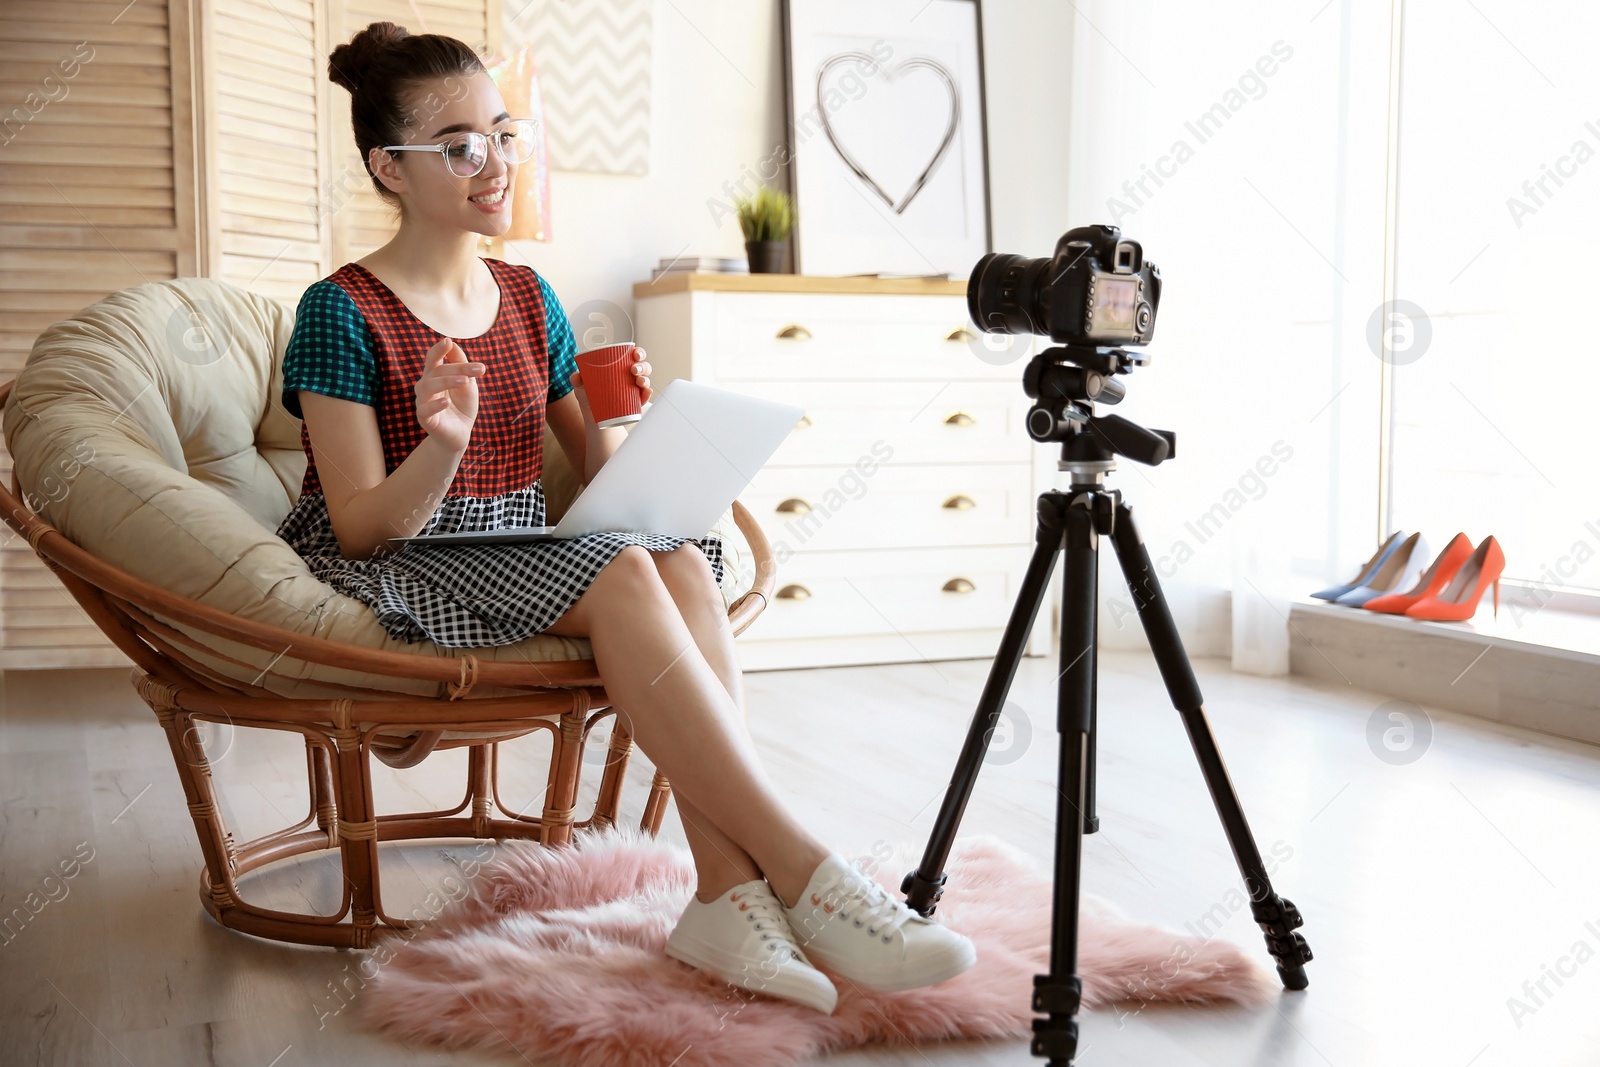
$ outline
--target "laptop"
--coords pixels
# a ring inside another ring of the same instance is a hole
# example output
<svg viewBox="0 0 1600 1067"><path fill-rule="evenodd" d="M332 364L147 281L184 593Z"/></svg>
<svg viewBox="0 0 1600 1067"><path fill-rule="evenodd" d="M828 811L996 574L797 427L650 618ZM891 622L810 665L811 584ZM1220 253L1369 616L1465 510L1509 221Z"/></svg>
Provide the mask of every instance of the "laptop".
<svg viewBox="0 0 1600 1067"><path fill-rule="evenodd" d="M595 532L622 531L698 538L705 536L804 416L804 408L677 378L656 393L647 411L556 525L426 534L388 539L394 545L483 545L568 539Z"/></svg>

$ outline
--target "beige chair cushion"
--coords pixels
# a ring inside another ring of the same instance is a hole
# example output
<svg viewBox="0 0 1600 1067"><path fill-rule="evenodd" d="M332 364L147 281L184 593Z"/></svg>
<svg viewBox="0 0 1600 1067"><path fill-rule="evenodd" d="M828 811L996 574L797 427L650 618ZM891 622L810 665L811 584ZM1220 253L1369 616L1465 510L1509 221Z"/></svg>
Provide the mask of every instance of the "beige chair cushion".
<svg viewBox="0 0 1600 1067"><path fill-rule="evenodd" d="M430 656L451 656L467 650L485 660L560 661L590 658L588 641L541 634L512 645L465 650L394 640L366 605L317 579L299 555L274 532L297 499L306 463L300 444L300 422L281 405L282 358L293 324L293 308L214 279L184 278L140 285L111 295L46 330L36 341L4 411L4 432L22 488L37 512L81 548L126 572L185 597L240 617L365 648ZM445 686L298 661L180 627L220 655L195 656L221 673L286 695L321 697L353 696L344 686L442 697ZM722 538L728 562L721 593L729 604L752 585L748 547L729 510L710 532ZM543 473L550 521L558 518L575 494L577 480L560 447L546 430ZM472 695L493 695L504 690L479 686Z"/></svg>

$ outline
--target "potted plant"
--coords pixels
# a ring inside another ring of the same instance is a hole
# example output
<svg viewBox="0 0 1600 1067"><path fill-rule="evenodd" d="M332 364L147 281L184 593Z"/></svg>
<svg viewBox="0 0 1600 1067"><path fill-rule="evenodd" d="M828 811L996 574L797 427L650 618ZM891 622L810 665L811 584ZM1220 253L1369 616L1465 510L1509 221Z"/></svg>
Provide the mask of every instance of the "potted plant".
<svg viewBox="0 0 1600 1067"><path fill-rule="evenodd" d="M745 242L750 272L755 273L779 273L783 271L784 253L793 226L795 213L793 199L781 191L768 186L761 186L753 197L736 199L735 206Z"/></svg>

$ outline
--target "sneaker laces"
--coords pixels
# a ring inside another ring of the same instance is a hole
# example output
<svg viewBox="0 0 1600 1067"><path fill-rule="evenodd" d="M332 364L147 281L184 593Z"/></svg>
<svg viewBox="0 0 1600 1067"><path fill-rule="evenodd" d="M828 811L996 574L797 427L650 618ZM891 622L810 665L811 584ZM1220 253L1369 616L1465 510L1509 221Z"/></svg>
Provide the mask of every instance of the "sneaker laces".
<svg viewBox="0 0 1600 1067"><path fill-rule="evenodd" d="M746 915L747 921L753 922L753 929L760 934L763 941L775 941L771 951L781 959L786 957L804 961L805 957L799 951L793 939L787 918L781 909L780 903L771 889L764 886L734 893L730 898Z"/></svg>
<svg viewBox="0 0 1600 1067"><path fill-rule="evenodd" d="M823 907L872 936L882 935L885 941L913 917L914 912L900 901L890 895L874 880L853 870L850 875L841 875L826 886L822 892ZM846 890L839 898L834 895L834 890L842 887ZM836 903L836 909L828 909L828 903Z"/></svg>

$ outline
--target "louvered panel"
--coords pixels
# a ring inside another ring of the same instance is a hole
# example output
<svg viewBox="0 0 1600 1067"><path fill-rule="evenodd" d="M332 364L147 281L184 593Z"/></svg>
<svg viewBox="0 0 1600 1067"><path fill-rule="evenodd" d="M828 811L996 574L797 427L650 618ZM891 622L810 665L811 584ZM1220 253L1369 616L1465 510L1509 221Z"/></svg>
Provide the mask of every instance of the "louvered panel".
<svg viewBox="0 0 1600 1067"><path fill-rule="evenodd" d="M16 376L41 330L119 288L177 275L181 243L176 193L171 61L173 34L166 2L8 0L0 8L0 99L18 102L0 136L0 317L0 380ZM0 550L0 667L55 667L126 662L26 544L12 534ZM9 482L11 463L0 441L0 477Z"/></svg>
<svg viewBox="0 0 1600 1067"><path fill-rule="evenodd" d="M340 263L358 259L390 240L399 221L395 213L375 192L355 145L349 118L350 96L335 86L331 94L334 144L334 175L348 193L336 201L339 209L334 215L334 259ZM499 42L499 5L481 0L416 0L366 0L341 5L337 41L345 41L372 21L393 21L413 33L430 32L452 35L480 51Z"/></svg>
<svg viewBox="0 0 1600 1067"><path fill-rule="evenodd" d="M75 170L64 174L60 168L39 164L0 162L0 186L27 184L42 185L53 184L70 194L70 186L85 184L83 175ZM117 169L116 180L122 187L171 188L171 168L122 166ZM87 183L93 185L102 185L101 181Z"/></svg>
<svg viewBox="0 0 1600 1067"><path fill-rule="evenodd" d="M278 238L261 234L234 232L225 232L222 237L222 249L224 253L269 259L283 257L296 261L320 264L321 252L319 245L315 242Z"/></svg>
<svg viewBox="0 0 1600 1067"><path fill-rule="evenodd" d="M110 644L104 635L80 611L79 616L83 623L77 626L68 625L54 626L29 622L17 627L7 626L3 632L7 649L16 652L32 650L36 656L41 652L51 653L59 649L77 647L100 647Z"/></svg>
<svg viewBox="0 0 1600 1067"><path fill-rule="evenodd" d="M166 208L170 214L174 201L174 192L169 181L164 187L110 186L99 184L67 184L42 178L37 181L0 184L0 205L14 206L23 211L32 206L54 206L64 204L76 208L111 208L124 206L138 208ZM92 176L77 172L70 177L84 179Z"/></svg>
<svg viewBox="0 0 1600 1067"><path fill-rule="evenodd" d="M0 248L52 248L105 249L105 240L88 228L77 229L33 224L31 218L29 222L19 225L0 225ZM118 234L127 245L143 249L173 250L176 246L176 235L173 230L156 227L144 228L122 228ZM7 325L16 328L14 320L8 320ZM39 329L49 324L44 322Z"/></svg>
<svg viewBox="0 0 1600 1067"><path fill-rule="evenodd" d="M143 274L171 277L176 268L175 253L169 250L122 250L39 248L0 248L0 270L11 272L52 272L74 274L87 274L105 271L132 271Z"/></svg>
<svg viewBox="0 0 1600 1067"><path fill-rule="evenodd" d="M85 630L92 634L97 632L89 616L62 587L59 596L52 601L48 598L39 598L41 602L29 607L29 630L36 633L53 631L57 633L66 630Z"/></svg>
<svg viewBox="0 0 1600 1067"><path fill-rule="evenodd" d="M126 659L104 635L27 544L7 528L10 539L0 551L0 669L83 666L108 666L126 663ZM9 464L0 474L9 482Z"/></svg>
<svg viewBox="0 0 1600 1067"><path fill-rule="evenodd" d="M264 295L296 301L305 288L329 272L331 255L320 191L326 128L319 125L318 102L328 97L321 85L324 49L315 30L316 9L309 3L287 3L282 0L228 0L217 7L214 45L220 61L214 82L218 153L213 193L219 214L218 270L221 278Z"/></svg>
<svg viewBox="0 0 1600 1067"><path fill-rule="evenodd" d="M256 140L237 135L224 128L216 139L221 168L239 169L249 173L260 172L257 165L262 164L294 167L315 173L319 165L317 153Z"/></svg>
<svg viewBox="0 0 1600 1067"><path fill-rule="evenodd" d="M10 603L14 606L43 609L58 609L73 601L69 593L57 582L52 579L52 585L47 587L19 587L9 590ZM29 567L28 572L42 574L49 578L48 571ZM27 551L26 546L22 545L23 550Z"/></svg>
<svg viewBox="0 0 1600 1067"><path fill-rule="evenodd" d="M250 176L271 180L291 185L299 189L315 189L317 179L317 167L313 157L304 163L296 162L283 152L271 153L272 159L265 150L253 156L225 152L219 174Z"/></svg>
<svg viewBox="0 0 1600 1067"><path fill-rule="evenodd" d="M242 96L235 92L219 91L217 98L221 123L233 127L236 121L248 122L252 128L274 127L297 134L314 135L317 127L313 98L285 92L277 94L279 98L271 101Z"/></svg>
<svg viewBox="0 0 1600 1067"><path fill-rule="evenodd" d="M282 237L287 240L316 241L320 239L321 228L314 223L284 219L282 220L242 215L234 215L224 211L221 215L221 223L224 231L230 230L261 235Z"/></svg>
<svg viewBox="0 0 1600 1067"><path fill-rule="evenodd" d="M499 0L373 0L353 5L337 0L6 0L0 4L0 98L30 106L0 119L0 378L15 375L40 330L116 289L197 269L293 305L312 282L390 239L398 219L374 192L349 135L349 97L326 80L327 52L370 21L388 18L416 32L449 33L482 52L498 44ZM27 547L13 535L0 540L0 669L115 665L126 662ZM86 39L94 55L79 64L64 95L47 76ZM198 19L207 31L206 42L190 40ZM0 450L0 478L9 478L10 459ZM194 159L191 143L206 145L210 158ZM191 86L204 86L204 95L190 100ZM53 84L57 90L48 101L39 92Z"/></svg>
<svg viewBox="0 0 1600 1067"><path fill-rule="evenodd" d="M93 0L8 0L4 8L5 18L14 21L66 22L84 26L105 24L115 17L117 25L155 26L166 30L168 20L165 5L144 3L125 5L97 2ZM75 40L84 39L81 33Z"/></svg>
<svg viewBox="0 0 1600 1067"><path fill-rule="evenodd" d="M98 63L109 67L124 67L144 70L149 81L144 84L171 84L161 80L160 72L165 71L170 80L168 48L164 45L108 43L116 39L109 31L104 38L97 36L94 41L94 59L84 67L84 75L95 81L103 80L99 71L89 75ZM71 50L72 44L58 45L20 41L7 38L0 40L0 62L10 69L9 76L26 79L32 68L41 70L53 63L56 55L67 55ZM75 39L84 40L85 33L80 30Z"/></svg>
<svg viewBox="0 0 1600 1067"><path fill-rule="evenodd" d="M99 181L103 173L116 171L123 167L154 167L171 170L175 161L170 147L125 146L117 149L112 159L103 148L77 141L64 144L42 144L20 136L4 147L8 162L41 164L60 172L82 169L93 171L95 180Z"/></svg>
<svg viewBox="0 0 1600 1067"><path fill-rule="evenodd" d="M164 59L168 45L168 28L165 23L152 24L120 20L102 29L96 25L91 33L83 24L62 20L59 16L42 19L15 19L8 5L0 8L0 37L7 41L30 42L42 45L74 45L87 39L94 43L96 52L101 41L122 46L146 46L158 52Z"/></svg>
<svg viewBox="0 0 1600 1067"><path fill-rule="evenodd" d="M278 30L288 28L303 36L310 37L314 34L315 6L308 0L282 0L269 6L246 0L216 0L214 6L218 17L246 28L257 26Z"/></svg>
<svg viewBox="0 0 1600 1067"><path fill-rule="evenodd" d="M80 206L63 201L57 206L26 207L0 212L0 219L9 219L24 215L32 222L42 224L59 224L71 227L86 227L103 235L102 246L124 247L119 230L125 227L143 228L170 225L173 217L171 208L152 207L148 208Z"/></svg>
<svg viewBox="0 0 1600 1067"><path fill-rule="evenodd" d="M58 79L70 96L78 96L80 89L113 90L121 86L170 91L170 69L164 64L117 61L109 49L97 45L92 59L82 65L71 79ZM57 62L74 55L73 45L63 48L0 42L0 70L7 81L27 85L26 93L47 88L63 103L65 98L55 84L46 85L43 78L51 73Z"/></svg>
<svg viewBox="0 0 1600 1067"><path fill-rule="evenodd" d="M78 104L169 108L171 103L171 93L166 85L115 84L108 81L92 82L81 76L72 80L69 91ZM11 101L23 101L30 92L38 91L40 85L39 81L23 82L16 80L10 68L0 72L0 99Z"/></svg>
<svg viewBox="0 0 1600 1067"><path fill-rule="evenodd" d="M297 79L308 73L316 65L310 53L313 41L300 34L290 31L274 31L235 23L221 22L218 27L214 43L219 54L242 59L254 68L269 71L279 71Z"/></svg>
<svg viewBox="0 0 1600 1067"><path fill-rule="evenodd" d="M0 554L0 572L6 580L8 586L38 594L53 590L69 600L70 596L58 580L43 566L34 566L38 559L23 539L8 527L5 531L7 539L2 543L7 552ZM9 484L10 470L9 462L0 472ZM28 557L33 557L32 563Z"/></svg>
<svg viewBox="0 0 1600 1067"><path fill-rule="evenodd" d="M315 120L315 96L249 77L250 71L238 71L230 69L224 73L219 73L216 82L219 101L241 101L258 109L285 109L297 120ZM277 115L251 114L246 110L247 116L261 118L267 121L278 121ZM232 113L230 109L223 105L223 113Z"/></svg>
<svg viewBox="0 0 1600 1067"><path fill-rule="evenodd" d="M169 106L133 106L124 99L98 104L92 112L82 109L68 109L56 118L56 123L86 144L104 145L111 131L140 131L154 129L170 131L172 122ZM146 135L135 132L133 136L113 143L142 143L147 139Z"/></svg>

